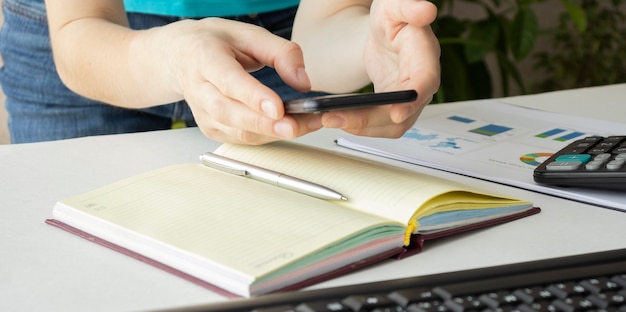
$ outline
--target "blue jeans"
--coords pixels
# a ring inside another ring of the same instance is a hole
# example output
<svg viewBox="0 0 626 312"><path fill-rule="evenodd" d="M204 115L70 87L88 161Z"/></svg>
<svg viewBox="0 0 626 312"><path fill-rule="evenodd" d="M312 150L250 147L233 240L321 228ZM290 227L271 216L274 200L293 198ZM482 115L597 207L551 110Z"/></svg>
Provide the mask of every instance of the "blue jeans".
<svg viewBox="0 0 626 312"><path fill-rule="evenodd" d="M12 143L20 143L55 140L85 136L135 132L169 129L174 121L183 121L189 126L196 125L190 110L184 101L143 109L128 109L116 107L82 97L69 90L61 81L55 69L50 44L46 14L43 0L3 0L4 24L0 32L0 51L5 65L0 70L0 83L6 96L6 106L9 116L9 129ZM290 38L296 7L265 14L231 17L231 19L257 24L285 38ZM285 100L297 98L313 94L301 94L286 85L273 69L267 67L253 74L256 78L273 89ZM128 14L131 28L136 29L144 29L177 21L181 18L138 14Z"/></svg>

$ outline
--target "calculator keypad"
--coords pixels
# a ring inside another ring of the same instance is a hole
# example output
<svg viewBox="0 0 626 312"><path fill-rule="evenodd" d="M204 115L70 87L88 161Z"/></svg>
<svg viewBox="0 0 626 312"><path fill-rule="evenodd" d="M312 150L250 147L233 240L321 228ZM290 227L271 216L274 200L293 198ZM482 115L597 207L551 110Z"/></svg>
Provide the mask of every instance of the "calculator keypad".
<svg viewBox="0 0 626 312"><path fill-rule="evenodd" d="M572 143L556 153L535 169L534 174L535 181L540 183L566 186L567 185L592 187L626 189L626 136L617 136L599 137L595 136L582 139Z"/></svg>
<svg viewBox="0 0 626 312"><path fill-rule="evenodd" d="M580 169L594 171L604 169L612 171L625 169L626 160L626 136L612 136L607 138L599 137L589 137L572 144L549 160L546 166L546 170L551 171L568 171Z"/></svg>

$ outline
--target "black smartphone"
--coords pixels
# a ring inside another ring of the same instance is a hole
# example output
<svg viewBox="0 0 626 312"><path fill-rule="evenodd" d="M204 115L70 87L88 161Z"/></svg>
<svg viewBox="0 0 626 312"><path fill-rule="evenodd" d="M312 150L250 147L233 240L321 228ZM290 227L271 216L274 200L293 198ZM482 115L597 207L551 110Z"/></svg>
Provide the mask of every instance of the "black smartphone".
<svg viewBox="0 0 626 312"><path fill-rule="evenodd" d="M293 100L285 102L285 109L287 114L317 113L327 112L332 110L349 109L380 105L409 102L415 101L419 94L414 90L404 90L400 91L373 93L345 94L321 96Z"/></svg>

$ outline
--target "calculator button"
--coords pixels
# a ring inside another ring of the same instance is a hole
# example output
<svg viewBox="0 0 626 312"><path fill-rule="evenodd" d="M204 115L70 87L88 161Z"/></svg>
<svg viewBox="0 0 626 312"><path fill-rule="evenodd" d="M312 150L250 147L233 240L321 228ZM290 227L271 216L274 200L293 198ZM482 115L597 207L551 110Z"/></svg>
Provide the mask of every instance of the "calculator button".
<svg viewBox="0 0 626 312"><path fill-rule="evenodd" d="M585 167L588 170L597 170L601 168L605 162L606 161L600 160L593 160L586 164Z"/></svg>
<svg viewBox="0 0 626 312"><path fill-rule="evenodd" d="M581 167L583 163L579 161L556 161L558 162L553 162L547 165L546 169L550 171L566 171L575 170Z"/></svg>
<svg viewBox="0 0 626 312"><path fill-rule="evenodd" d="M611 148L605 147L607 148L595 147L588 151L589 154L600 154L610 152Z"/></svg>
<svg viewBox="0 0 626 312"><path fill-rule="evenodd" d="M594 157L593 159L595 160L602 161L606 161L611 159L612 157L612 155L608 153L602 153L604 154L599 154Z"/></svg>
<svg viewBox="0 0 626 312"><path fill-rule="evenodd" d="M587 161L591 160L591 155L587 154L566 154L558 156L555 160L555 161L559 162L578 161L584 163L589 162Z"/></svg>
<svg viewBox="0 0 626 312"><path fill-rule="evenodd" d="M621 153L623 154L619 154L615 156L615 159L618 160L626 160L626 153Z"/></svg>
<svg viewBox="0 0 626 312"><path fill-rule="evenodd" d="M595 142L603 139L603 138L598 136L595 136L591 137L586 137L581 140L582 141Z"/></svg>
<svg viewBox="0 0 626 312"><path fill-rule="evenodd" d="M590 146L585 146L587 147L577 147L567 148L567 150L562 151L566 154L578 154L585 153L589 147Z"/></svg>
<svg viewBox="0 0 626 312"><path fill-rule="evenodd" d="M606 148L610 149L618 143L619 142L609 142L605 141L596 145L597 147L602 148Z"/></svg>
<svg viewBox="0 0 626 312"><path fill-rule="evenodd" d="M626 147L619 147L613 151L614 153L618 154L622 154L626 153Z"/></svg>
<svg viewBox="0 0 626 312"><path fill-rule="evenodd" d="M622 160L614 160L612 161L608 162L606 166L608 170L617 170L621 169L626 161Z"/></svg>

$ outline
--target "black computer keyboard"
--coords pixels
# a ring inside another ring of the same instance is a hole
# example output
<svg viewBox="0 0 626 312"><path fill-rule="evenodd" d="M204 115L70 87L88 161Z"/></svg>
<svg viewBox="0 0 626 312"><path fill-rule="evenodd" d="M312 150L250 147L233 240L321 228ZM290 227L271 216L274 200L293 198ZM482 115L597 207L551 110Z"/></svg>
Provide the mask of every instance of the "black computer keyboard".
<svg viewBox="0 0 626 312"><path fill-rule="evenodd" d="M176 311L379 311L399 312L404 311L567 311L626 311L626 249L559 258L441 274L325 289L273 294L247 299L240 299L222 303L199 306L177 308Z"/></svg>

